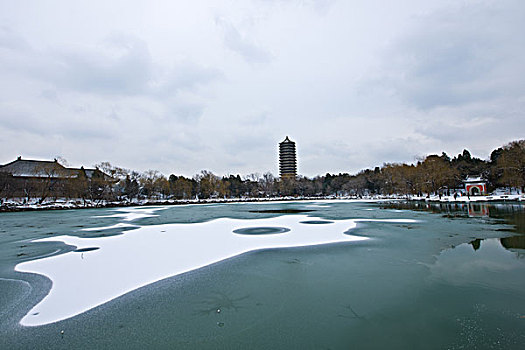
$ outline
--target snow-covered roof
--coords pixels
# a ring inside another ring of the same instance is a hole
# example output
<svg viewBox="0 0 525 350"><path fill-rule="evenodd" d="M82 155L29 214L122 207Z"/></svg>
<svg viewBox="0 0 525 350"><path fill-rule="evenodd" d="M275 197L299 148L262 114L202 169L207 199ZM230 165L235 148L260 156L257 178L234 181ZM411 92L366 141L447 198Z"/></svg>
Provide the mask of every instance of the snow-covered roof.
<svg viewBox="0 0 525 350"><path fill-rule="evenodd" d="M486 180L480 176L479 175L473 176L475 175L468 175L464 182L485 182Z"/></svg>
<svg viewBox="0 0 525 350"><path fill-rule="evenodd" d="M87 178L91 179L95 173L103 176L105 180L113 180L113 178L98 169L70 168L67 168L55 161L25 160L20 157L16 160L0 167L0 172L5 172L17 177L30 177L53 178L77 178L84 173Z"/></svg>
<svg viewBox="0 0 525 350"><path fill-rule="evenodd" d="M86 169L83 168L79 169L75 169L79 171L84 171L85 176L89 179L93 178L93 177L97 172L100 177L101 174L104 178L104 179L109 181L111 180L115 180L114 178L106 174L100 170L98 169Z"/></svg>
<svg viewBox="0 0 525 350"><path fill-rule="evenodd" d="M0 167L0 171L9 173L14 176L19 177L38 177L61 178L66 178L77 177L78 173L66 168L57 162L53 161L25 160L18 158L17 160Z"/></svg>

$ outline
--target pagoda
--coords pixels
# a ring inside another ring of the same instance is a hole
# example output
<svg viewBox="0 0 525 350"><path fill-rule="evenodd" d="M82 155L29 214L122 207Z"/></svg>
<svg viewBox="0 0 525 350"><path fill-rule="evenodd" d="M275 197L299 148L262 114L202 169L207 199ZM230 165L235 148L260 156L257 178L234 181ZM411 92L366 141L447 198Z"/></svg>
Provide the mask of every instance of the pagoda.
<svg viewBox="0 0 525 350"><path fill-rule="evenodd" d="M279 166L280 174L281 178L295 179L297 174L296 148L295 143L286 136L285 140L279 143Z"/></svg>

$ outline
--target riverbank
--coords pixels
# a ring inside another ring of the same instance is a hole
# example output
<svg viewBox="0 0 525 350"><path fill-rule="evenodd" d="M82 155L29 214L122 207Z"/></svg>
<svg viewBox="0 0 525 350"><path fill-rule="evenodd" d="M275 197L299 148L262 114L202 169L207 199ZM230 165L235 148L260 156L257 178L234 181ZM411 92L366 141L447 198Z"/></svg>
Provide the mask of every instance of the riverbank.
<svg viewBox="0 0 525 350"><path fill-rule="evenodd" d="M77 199L65 200L67 199L48 200L43 203L33 202L29 202L22 200L11 200L2 202L0 206L0 212L36 211L37 210L59 210L82 209L104 208L142 206L175 205L204 204L209 204L273 202L308 201L346 201L375 202L389 200L402 200L453 203L486 202L525 202L525 194L511 194L507 195L467 196L421 196L399 195L377 196L340 196L294 197L290 196L257 198L255 197L231 198L189 199L150 199L126 201L85 201Z"/></svg>
<svg viewBox="0 0 525 350"><path fill-rule="evenodd" d="M260 203L277 202L304 201L329 201L336 200L367 201L374 202L382 200L395 199L406 199L398 196L378 196L356 197L337 197L333 196L323 197L287 197L280 197L258 198L253 197L239 198L226 198L220 199L216 198L206 199L153 199L126 201L91 201L69 200L62 199L56 200L50 200L43 203L16 201L6 201L0 205L0 212L34 211L37 210L58 210L81 209L106 208L119 207L144 206L173 205L206 204L245 203L262 202Z"/></svg>
<svg viewBox="0 0 525 350"><path fill-rule="evenodd" d="M480 202L506 202L510 201L515 202L525 202L525 194L509 194L507 195L497 195L475 196L456 196L458 197L450 196L437 196L417 197L413 196L407 199L419 201L442 202L448 203L453 202L459 203Z"/></svg>

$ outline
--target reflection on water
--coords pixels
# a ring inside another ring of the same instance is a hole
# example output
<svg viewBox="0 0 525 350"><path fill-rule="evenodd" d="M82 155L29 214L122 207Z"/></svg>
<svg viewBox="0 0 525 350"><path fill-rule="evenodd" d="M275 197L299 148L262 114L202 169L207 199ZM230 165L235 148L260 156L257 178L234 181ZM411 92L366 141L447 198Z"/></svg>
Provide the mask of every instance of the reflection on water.
<svg viewBox="0 0 525 350"><path fill-rule="evenodd" d="M430 203L408 202L385 203L384 207L427 211L435 213L445 213L443 216L450 219L459 218L486 219L487 218L500 219L514 227L512 228L501 228L496 230L502 232L515 232L521 234L516 236L502 238L499 240L502 247L506 249L511 250L521 256L525 253L518 250L525 250L525 205L514 203L511 204L507 203L503 204L493 203ZM478 250L483 239L477 238L469 242L474 250Z"/></svg>
<svg viewBox="0 0 525 350"><path fill-rule="evenodd" d="M501 238L500 241L501 245L506 249L512 251L516 253L518 257L523 258L525 257L525 235L519 235L521 236L517 236Z"/></svg>
<svg viewBox="0 0 525 350"><path fill-rule="evenodd" d="M489 207L490 206L485 203L468 203L468 216L471 217L489 217Z"/></svg>
<svg viewBox="0 0 525 350"><path fill-rule="evenodd" d="M481 244L481 242L484 240L482 239L476 239L472 241L468 244L472 245L472 246L474 250L478 250L480 248Z"/></svg>
<svg viewBox="0 0 525 350"><path fill-rule="evenodd" d="M447 214L451 217L486 217L504 219L510 221L510 223L516 225L516 229L521 233L525 233L525 205L520 203L454 203L426 202L404 201L383 203L381 207L392 209L400 209L420 211L430 211L428 212Z"/></svg>
<svg viewBox="0 0 525 350"><path fill-rule="evenodd" d="M451 249L445 250L437 257L437 261L430 266L430 271L429 278L434 280L445 281L449 284L456 285L476 286L490 289L511 288L521 289L521 284L517 285L509 281L512 277L525 275L525 266L517 257L514 253L504 248L498 239L487 239L483 240L476 240L475 244L469 243L474 246L474 250L467 244L463 244Z"/></svg>

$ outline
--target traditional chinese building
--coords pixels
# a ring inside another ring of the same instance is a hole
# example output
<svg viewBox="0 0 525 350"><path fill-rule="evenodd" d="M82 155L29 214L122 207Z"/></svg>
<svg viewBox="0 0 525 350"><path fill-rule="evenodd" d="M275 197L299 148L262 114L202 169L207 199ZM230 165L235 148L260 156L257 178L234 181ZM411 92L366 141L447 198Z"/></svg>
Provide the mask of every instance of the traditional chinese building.
<svg viewBox="0 0 525 350"><path fill-rule="evenodd" d="M297 172L296 149L295 142L291 141L286 135L286 139L279 144L279 166L280 174L281 178L295 179Z"/></svg>
<svg viewBox="0 0 525 350"><path fill-rule="evenodd" d="M464 181L466 193L471 196L473 196L486 195L487 193L486 185L486 181L480 176L467 176L467 177Z"/></svg>
<svg viewBox="0 0 525 350"><path fill-rule="evenodd" d="M5 197L13 197L50 196L66 196L74 192L77 192L87 186L103 181L113 184L117 181L110 176L97 169L73 168L68 168L58 163L56 159L52 161L30 160L19 157L15 161L0 166L0 196Z"/></svg>

